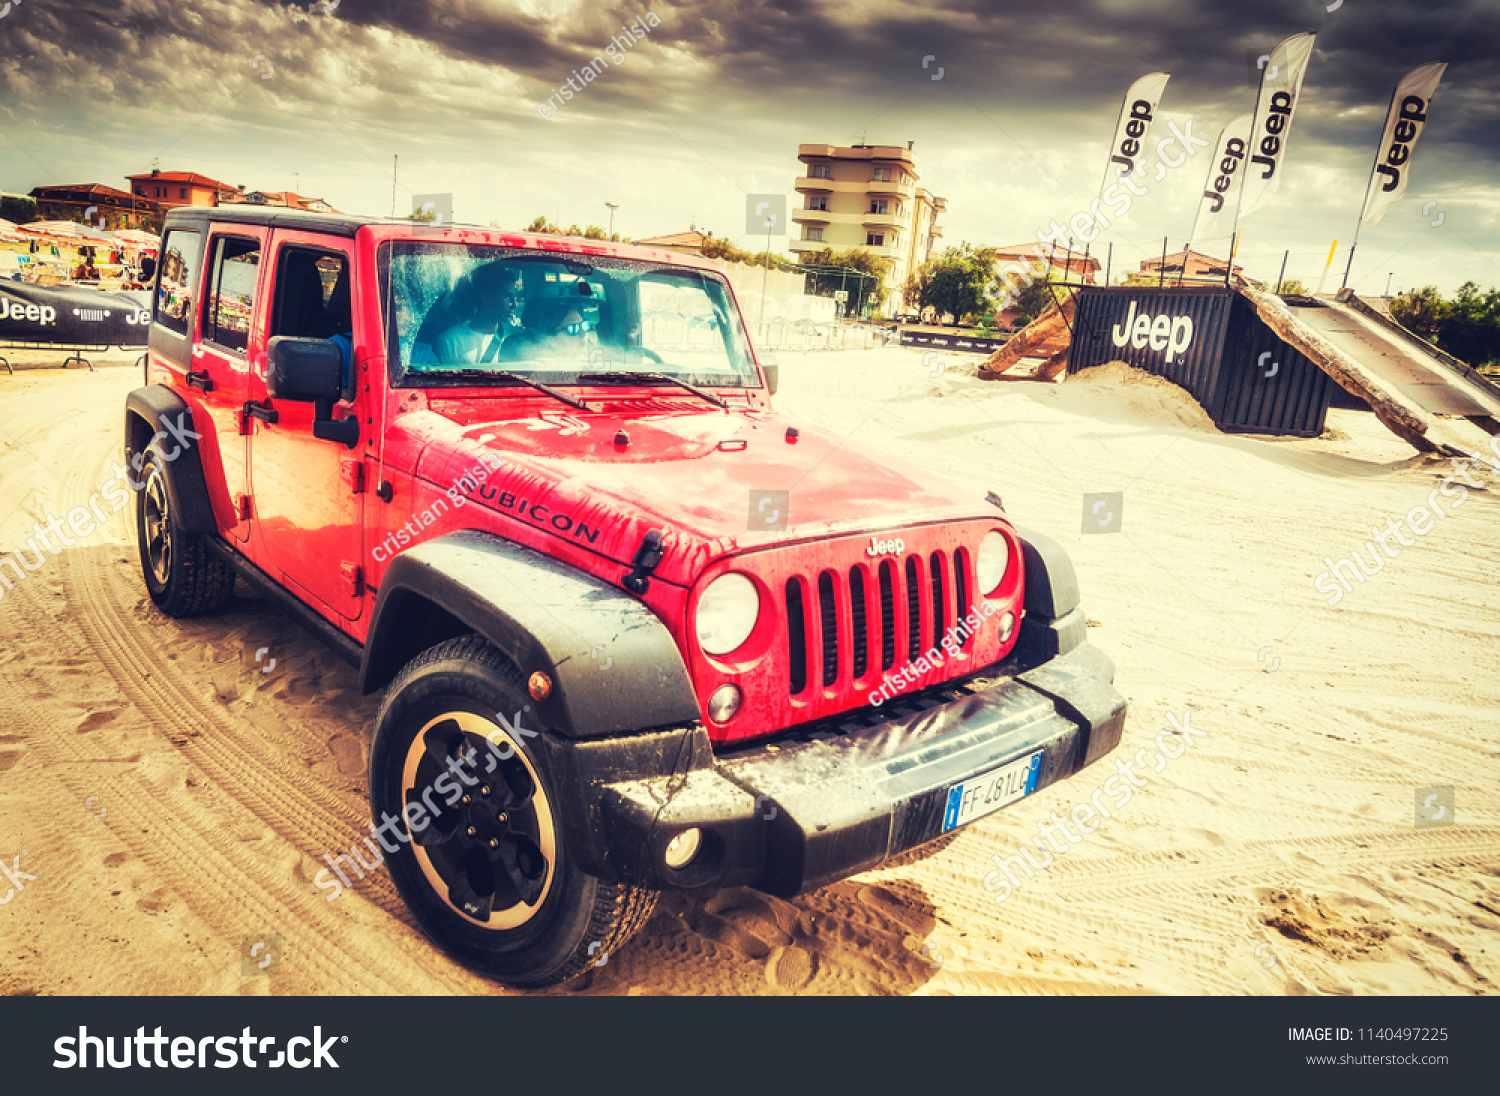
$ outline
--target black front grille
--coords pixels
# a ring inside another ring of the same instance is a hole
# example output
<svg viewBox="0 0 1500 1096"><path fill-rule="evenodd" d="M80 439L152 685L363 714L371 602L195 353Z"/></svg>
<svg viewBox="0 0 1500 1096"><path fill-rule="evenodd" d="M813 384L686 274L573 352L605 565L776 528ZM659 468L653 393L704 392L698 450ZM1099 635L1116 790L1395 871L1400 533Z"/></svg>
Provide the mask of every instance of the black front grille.
<svg viewBox="0 0 1500 1096"><path fill-rule="evenodd" d="M862 564L853 565L846 574L825 570L817 575L815 589L811 577L794 576L785 581L789 694L797 697L819 682L826 690L843 682L866 678L871 670L872 646L878 647L879 672L893 671L902 651L902 662L916 662L928 647L940 645L945 634L971 612L972 600L969 555L962 549L951 554L941 552L908 556L903 562L883 559L873 571ZM921 622L924 609L931 615L925 633ZM809 616L815 609L809 602L816 597L816 618ZM904 627L904 643L897 637Z"/></svg>
<svg viewBox="0 0 1500 1096"><path fill-rule="evenodd" d="M856 678L863 677L867 669L869 644L868 639L866 609L865 570L857 566L850 569L850 599L852 623L852 675Z"/></svg>
<svg viewBox="0 0 1500 1096"><path fill-rule="evenodd" d="M894 568L892 563L888 560L881 562L879 570L881 614L881 671L890 671L894 667L896 626L894 600Z"/></svg>
<svg viewBox="0 0 1500 1096"><path fill-rule="evenodd" d="M909 662L915 662L921 654L920 604L921 594L919 581L920 573L916 557L907 557L905 569L907 592L907 656Z"/></svg>
<svg viewBox="0 0 1500 1096"><path fill-rule="evenodd" d="M933 646L939 645L947 630L945 588L943 573L944 558L937 552L930 556L932 614L932 628Z"/></svg>
<svg viewBox="0 0 1500 1096"><path fill-rule="evenodd" d="M819 575L818 584L821 636L822 672L822 683L825 688L832 686L838 677L838 640L837 613L832 572L824 571Z"/></svg>
<svg viewBox="0 0 1500 1096"><path fill-rule="evenodd" d="M954 584L956 593L957 609L956 622L964 621L968 616L970 607L969 603L968 554L966 550L960 549L954 554ZM966 629L960 647L965 649L969 646L972 636Z"/></svg>
<svg viewBox="0 0 1500 1096"><path fill-rule="evenodd" d="M806 624L801 581L795 577L786 582L789 668L789 691L793 696L801 693L806 689L807 679Z"/></svg>

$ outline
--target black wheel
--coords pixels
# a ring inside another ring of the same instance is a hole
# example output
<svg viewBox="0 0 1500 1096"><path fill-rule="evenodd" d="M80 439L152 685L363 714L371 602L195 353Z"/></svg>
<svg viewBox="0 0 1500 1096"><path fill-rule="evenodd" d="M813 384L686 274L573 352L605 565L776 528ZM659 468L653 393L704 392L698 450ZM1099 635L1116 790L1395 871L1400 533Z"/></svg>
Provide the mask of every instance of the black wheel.
<svg viewBox="0 0 1500 1096"><path fill-rule="evenodd" d="M221 610L231 598L234 584L234 571L210 550L203 535L180 530L171 507L164 460L154 445L146 449L140 475L143 487L137 494L136 518L139 552L145 583L152 601L164 612L177 618L210 614Z"/></svg>
<svg viewBox="0 0 1500 1096"><path fill-rule="evenodd" d="M407 664L389 687L377 718L371 750L369 780L372 817L400 847L385 858L396 887L428 936L456 960L516 988L538 988L568 981L620 947L654 911L656 892L602 882L582 873L569 858L556 812L567 807L557 802L538 743L544 728L533 722L521 672L482 637L468 635L430 648Z"/></svg>

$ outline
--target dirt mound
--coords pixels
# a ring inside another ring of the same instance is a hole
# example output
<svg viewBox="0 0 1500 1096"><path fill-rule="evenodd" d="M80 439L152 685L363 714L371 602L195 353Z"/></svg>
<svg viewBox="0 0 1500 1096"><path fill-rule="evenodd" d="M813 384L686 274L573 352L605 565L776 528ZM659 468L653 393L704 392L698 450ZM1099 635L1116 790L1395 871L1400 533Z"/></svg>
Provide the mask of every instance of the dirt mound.
<svg viewBox="0 0 1500 1096"><path fill-rule="evenodd" d="M1121 361L1114 361L1068 376L1066 383L1054 389L1043 388L1039 394L1063 410L1101 419L1136 421L1143 426L1170 426L1220 433L1208 414L1189 392L1168 380L1133 367Z"/></svg>

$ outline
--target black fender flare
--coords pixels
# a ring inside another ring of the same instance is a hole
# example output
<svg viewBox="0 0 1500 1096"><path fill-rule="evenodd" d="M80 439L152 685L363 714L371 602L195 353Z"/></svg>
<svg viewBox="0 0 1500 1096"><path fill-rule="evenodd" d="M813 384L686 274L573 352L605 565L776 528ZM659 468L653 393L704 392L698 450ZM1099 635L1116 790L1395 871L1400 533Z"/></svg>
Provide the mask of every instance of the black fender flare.
<svg viewBox="0 0 1500 1096"><path fill-rule="evenodd" d="M192 428L193 416L188 404L177 393L162 385L149 385L133 390L125 399L125 462L129 471L126 481L133 491L140 491L144 485L139 481L141 455L154 437L160 436L171 443L176 456L168 458L164 471L170 503L179 528L190 533L213 534L217 529L199 449L186 434ZM175 429L168 428L169 421Z"/></svg>
<svg viewBox="0 0 1500 1096"><path fill-rule="evenodd" d="M1086 641L1086 619L1081 608L1081 597L1076 572L1065 548L1056 540L1035 530L1016 526L1015 531L1021 539L1025 578L1025 616L1017 646L1026 662L1042 662L1068 652Z"/></svg>
<svg viewBox="0 0 1500 1096"><path fill-rule="evenodd" d="M544 672L552 681L550 696L532 703L539 720L568 738L590 738L693 724L702 717L684 660L667 628L641 601L617 587L528 548L487 533L462 531L436 537L396 555L381 578L361 668L361 688L366 694L386 685L412 656L445 637L429 620L437 616L485 636L527 676Z"/></svg>

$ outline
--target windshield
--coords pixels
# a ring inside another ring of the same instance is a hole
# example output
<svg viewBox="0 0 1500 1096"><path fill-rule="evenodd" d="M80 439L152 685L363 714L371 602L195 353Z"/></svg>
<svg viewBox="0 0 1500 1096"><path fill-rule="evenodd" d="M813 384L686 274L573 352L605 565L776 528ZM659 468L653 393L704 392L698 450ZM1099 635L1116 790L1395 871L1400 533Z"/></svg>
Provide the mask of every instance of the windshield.
<svg viewBox="0 0 1500 1096"><path fill-rule="evenodd" d="M383 246L380 257L383 299L387 301L388 343L394 383L484 385L486 373L513 373L546 383L575 384L579 375L615 372L660 373L705 386L760 387L748 344L726 281L712 274L657 264L593 256L577 257L533 250L404 239ZM513 383L496 376L495 384Z"/></svg>

